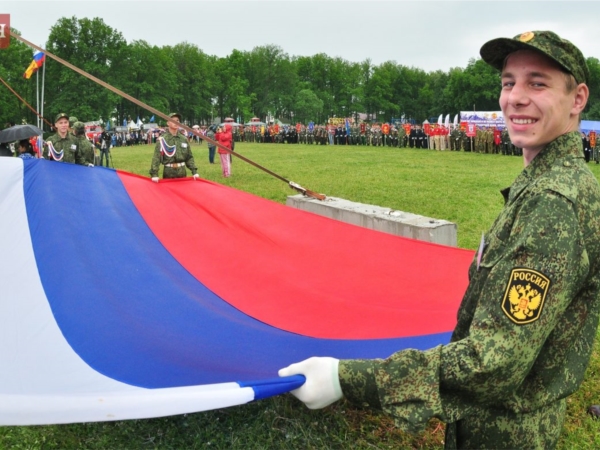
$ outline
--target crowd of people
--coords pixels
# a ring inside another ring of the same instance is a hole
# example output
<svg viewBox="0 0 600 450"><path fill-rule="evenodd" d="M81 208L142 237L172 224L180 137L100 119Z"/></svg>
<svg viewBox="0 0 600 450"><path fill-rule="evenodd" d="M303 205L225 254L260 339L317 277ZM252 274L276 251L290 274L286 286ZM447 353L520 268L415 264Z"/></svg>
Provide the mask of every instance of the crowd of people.
<svg viewBox="0 0 600 450"><path fill-rule="evenodd" d="M469 137L463 125L452 125L448 126L435 124L428 126L406 124L397 126L386 124L373 124L361 123L348 127L341 125L319 125L307 126L301 123L295 126L274 124L267 126L232 126L233 145L237 142L352 146L385 146L389 147L427 149L441 151L459 151L520 156L523 150L512 143L506 127L502 128L491 126L477 126L475 136ZM600 161L600 140L595 139L596 132L581 133L586 161ZM189 137L196 142L202 143L202 138L193 133ZM201 134L207 135L208 127L198 127ZM212 125L214 131L217 125Z"/></svg>
<svg viewBox="0 0 600 450"><path fill-rule="evenodd" d="M522 155L522 149L513 144L506 128L476 126L475 136L467 136L464 125L431 125L362 123L347 125L342 121L335 125L298 124L294 126L273 124L267 125L233 125L228 123L220 125L195 126L196 133L188 133L179 127L177 133L187 140L191 156L191 143L202 144L205 139L208 143L208 158L210 164L214 164L217 147L210 140L219 142L233 151L237 142L350 146L367 146L426 149L440 151L458 151L510 155ZM56 133L47 140L40 151L36 137L11 145L0 144L0 156L39 157L91 166L96 165L109 167L112 163L110 148L147 144L155 144L155 149L161 149L160 145L168 135L169 123L165 129L158 127L146 130L133 130L110 132L102 128L91 136L87 135L85 125L75 117L62 113L55 117L54 129ZM581 133L585 161L600 163L600 139L596 140L596 132ZM225 150L219 147L218 152L224 178L231 175L232 156ZM173 114L172 118L180 123L180 114ZM155 175L156 167L149 172ZM179 171L184 177L186 171Z"/></svg>

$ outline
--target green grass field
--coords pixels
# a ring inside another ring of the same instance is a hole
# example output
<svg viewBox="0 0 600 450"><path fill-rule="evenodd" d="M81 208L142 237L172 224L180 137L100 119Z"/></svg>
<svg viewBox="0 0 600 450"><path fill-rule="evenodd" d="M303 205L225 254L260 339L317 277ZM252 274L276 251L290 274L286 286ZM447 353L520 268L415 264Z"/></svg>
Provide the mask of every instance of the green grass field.
<svg viewBox="0 0 600 450"><path fill-rule="evenodd" d="M268 169L313 191L358 202L383 206L458 223L458 247L476 249L483 231L487 230L502 207L503 202L499 190L509 185L523 168L522 157L407 149L236 143L236 151ZM0 428L0 449L243 449L339 449L346 448L369 449L438 449L443 447L443 426L434 420L422 434L410 435L399 432L388 417L354 408L342 401L322 410L310 411L288 394L242 406L202 413L147 420L51 426ZM600 421L593 420L585 411L590 404L600 404L600 356L596 347L582 387L568 402L568 417L558 449L600 449ZM219 163L208 165L207 145L193 145L193 152L202 178L227 185L284 204L287 196L297 194L283 182L238 159L234 159L231 178L222 178ZM113 164L116 168L148 176L153 146L113 148ZM600 179L600 165L590 164L591 171Z"/></svg>

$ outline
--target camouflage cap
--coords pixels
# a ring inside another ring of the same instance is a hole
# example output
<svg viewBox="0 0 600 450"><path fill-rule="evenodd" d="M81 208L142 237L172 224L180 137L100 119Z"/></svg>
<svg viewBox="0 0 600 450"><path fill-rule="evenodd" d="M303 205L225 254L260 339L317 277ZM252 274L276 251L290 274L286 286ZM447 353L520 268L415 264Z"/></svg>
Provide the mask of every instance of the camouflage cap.
<svg viewBox="0 0 600 450"><path fill-rule="evenodd" d="M74 116L70 116L69 119L69 126L72 127L73 127L74 123L77 122L78 122L78 118Z"/></svg>
<svg viewBox="0 0 600 450"><path fill-rule="evenodd" d="M60 119L64 118L69 119L69 116L65 113L60 113L55 116L55 118L54 123L58 122Z"/></svg>
<svg viewBox="0 0 600 450"><path fill-rule="evenodd" d="M169 117L174 118L172 117L177 117L181 122L182 118L181 115L178 113L173 113L169 114Z"/></svg>
<svg viewBox="0 0 600 450"><path fill-rule="evenodd" d="M489 41L482 46L480 50L480 54L483 60L493 67L499 70L503 69L505 59L509 54L519 50L532 50L540 52L560 65L564 70L573 75L578 83L587 83L589 79L589 70L582 52L573 44L569 41L561 38L556 34L550 31L529 31L516 36L513 38L500 38Z"/></svg>
<svg viewBox="0 0 600 450"><path fill-rule="evenodd" d="M80 133L85 131L85 125L83 122L77 121L75 121L72 127L73 129L76 133Z"/></svg>

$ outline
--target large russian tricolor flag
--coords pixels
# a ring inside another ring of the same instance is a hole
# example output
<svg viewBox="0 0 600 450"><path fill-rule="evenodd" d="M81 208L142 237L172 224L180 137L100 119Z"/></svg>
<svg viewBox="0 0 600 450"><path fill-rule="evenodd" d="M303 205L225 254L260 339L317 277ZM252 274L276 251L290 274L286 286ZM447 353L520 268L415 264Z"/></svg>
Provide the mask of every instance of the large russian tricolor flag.
<svg viewBox="0 0 600 450"><path fill-rule="evenodd" d="M150 179L119 171L38 160L0 159L0 426L116 420L154 417L226 407L286 392L301 385L303 377L277 378L277 369L311 356L333 356L339 358L383 358L403 348L425 349L448 341L455 322L457 307L467 284L467 269L474 252L401 238L320 217L211 182L186 179L152 183Z"/></svg>

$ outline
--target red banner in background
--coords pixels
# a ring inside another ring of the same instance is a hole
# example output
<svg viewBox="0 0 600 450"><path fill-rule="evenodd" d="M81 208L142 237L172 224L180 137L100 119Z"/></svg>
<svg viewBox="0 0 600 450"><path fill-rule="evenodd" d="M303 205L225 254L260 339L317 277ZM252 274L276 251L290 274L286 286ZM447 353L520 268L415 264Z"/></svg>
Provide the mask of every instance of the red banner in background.
<svg viewBox="0 0 600 450"><path fill-rule="evenodd" d="M409 124L405 124L404 127L406 135L409 135L411 130L411 125Z"/></svg>
<svg viewBox="0 0 600 450"><path fill-rule="evenodd" d="M429 136L431 133L431 124L429 123L425 123L423 126L425 134Z"/></svg>
<svg viewBox="0 0 600 450"><path fill-rule="evenodd" d="M10 43L10 14L0 14L0 49L9 47Z"/></svg>
<svg viewBox="0 0 600 450"><path fill-rule="evenodd" d="M476 127L475 123L467 123L466 134L469 137L475 137L476 135Z"/></svg>
<svg viewBox="0 0 600 450"><path fill-rule="evenodd" d="M593 149L596 145L596 133L595 131L591 131L590 133L589 131L590 144Z"/></svg>

